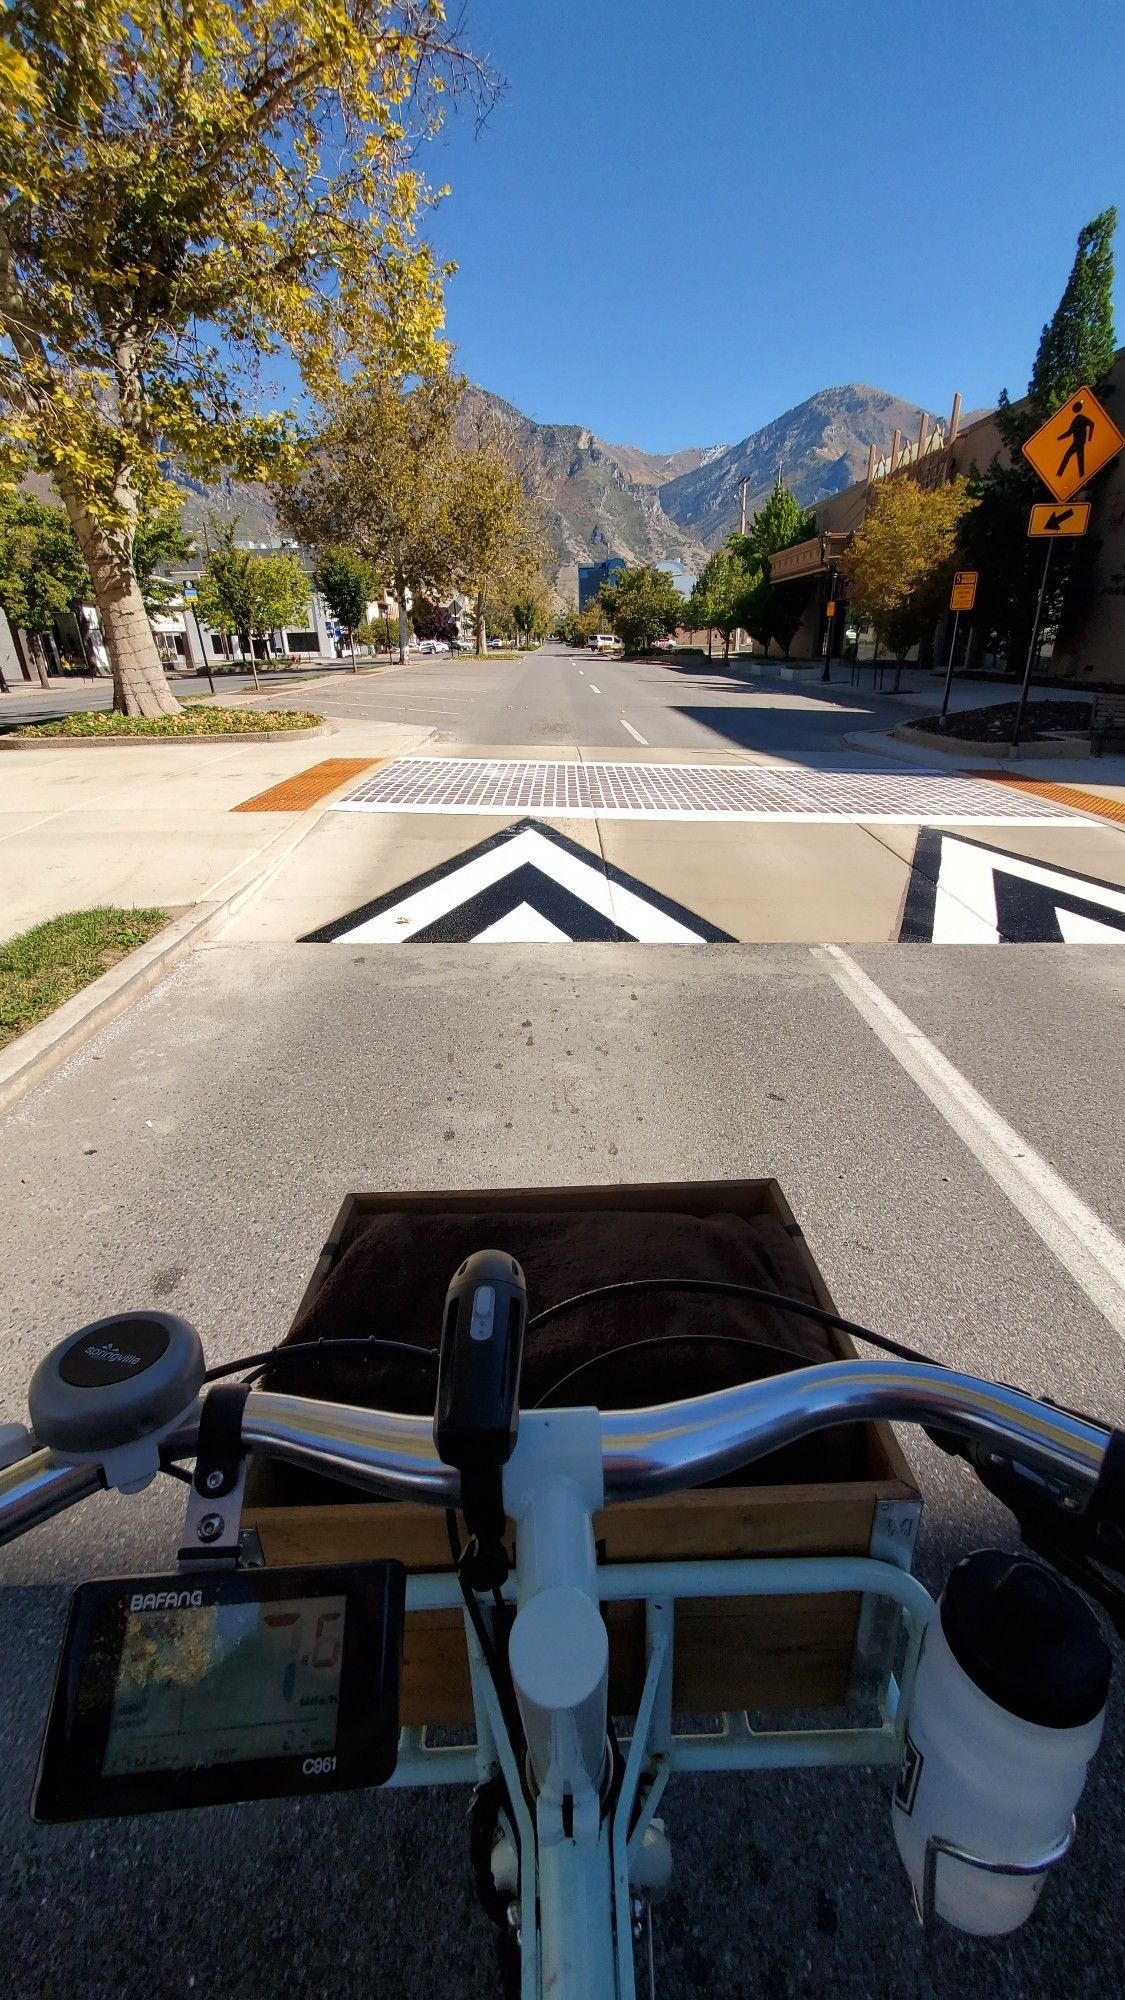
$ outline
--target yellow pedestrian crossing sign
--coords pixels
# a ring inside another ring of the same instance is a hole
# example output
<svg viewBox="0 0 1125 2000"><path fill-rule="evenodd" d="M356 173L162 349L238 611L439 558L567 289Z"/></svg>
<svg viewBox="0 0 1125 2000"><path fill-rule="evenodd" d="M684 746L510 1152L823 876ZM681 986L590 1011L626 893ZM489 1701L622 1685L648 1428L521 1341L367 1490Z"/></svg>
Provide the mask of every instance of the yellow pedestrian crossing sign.
<svg viewBox="0 0 1125 2000"><path fill-rule="evenodd" d="M1023 445L1022 452L1058 502L1066 502L1125 446L1125 438L1088 386L1078 389Z"/></svg>
<svg viewBox="0 0 1125 2000"><path fill-rule="evenodd" d="M1065 538L1082 536L1087 532L1091 511L1091 502L1079 502L1066 506L1049 503L1035 503L1030 510L1028 536L1034 538Z"/></svg>

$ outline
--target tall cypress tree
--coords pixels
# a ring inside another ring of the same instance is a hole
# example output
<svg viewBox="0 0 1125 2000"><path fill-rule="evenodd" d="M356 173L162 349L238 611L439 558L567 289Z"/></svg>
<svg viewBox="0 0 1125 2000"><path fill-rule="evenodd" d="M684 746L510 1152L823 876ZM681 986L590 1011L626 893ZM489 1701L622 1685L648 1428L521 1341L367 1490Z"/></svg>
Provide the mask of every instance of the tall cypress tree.
<svg viewBox="0 0 1125 2000"><path fill-rule="evenodd" d="M1027 512L1033 501L1045 497L1040 482L1021 455L1021 444L1083 383L1097 388L1111 368L1116 350L1111 298L1114 269L1112 244L1117 212L1111 206L1081 229L1070 275L1056 311L1042 332L1024 407L1013 406L1005 389L1000 396L995 421L1009 456L1006 465L998 456L981 476L974 473L969 489L980 502L967 517L962 538L966 559L981 572L977 614L987 625L992 643L1004 649L1009 672L1022 672L1030 637L1042 563L1039 546L1027 539ZM1056 553L1044 620L1055 627L1077 610L1066 598L1081 595L1092 555L1092 547L1065 544Z"/></svg>

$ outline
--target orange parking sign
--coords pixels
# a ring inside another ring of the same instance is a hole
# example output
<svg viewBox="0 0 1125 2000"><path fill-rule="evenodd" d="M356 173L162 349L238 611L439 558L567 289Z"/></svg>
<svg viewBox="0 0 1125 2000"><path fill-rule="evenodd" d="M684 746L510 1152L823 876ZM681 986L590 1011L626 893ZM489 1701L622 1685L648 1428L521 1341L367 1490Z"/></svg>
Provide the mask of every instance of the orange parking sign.
<svg viewBox="0 0 1125 2000"><path fill-rule="evenodd" d="M1067 501L1125 446L1125 438L1089 388L1082 387L1022 445L1023 454L1059 502Z"/></svg>
<svg viewBox="0 0 1125 2000"><path fill-rule="evenodd" d="M975 572L957 572L954 576L949 609L956 611L967 611L973 609L979 573Z"/></svg>

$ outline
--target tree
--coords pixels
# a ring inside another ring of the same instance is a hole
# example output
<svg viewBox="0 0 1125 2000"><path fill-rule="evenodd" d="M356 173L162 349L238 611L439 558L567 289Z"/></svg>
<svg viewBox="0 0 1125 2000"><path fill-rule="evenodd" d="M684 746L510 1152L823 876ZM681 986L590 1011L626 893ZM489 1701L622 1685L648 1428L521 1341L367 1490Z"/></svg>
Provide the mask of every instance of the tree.
<svg viewBox="0 0 1125 2000"><path fill-rule="evenodd" d="M971 492L978 503L965 523L964 555L981 576L974 616L992 648L1005 654L1009 671L1021 671L1029 648L1043 561L1027 534L1028 508L1043 495L1040 482L1021 454L1022 443L1081 385L1100 386L1112 365L1116 346L1112 308L1114 207L1095 217L1079 234L1073 265L1059 305L1042 332L1024 406L1016 407L1002 389L995 418L1007 455L995 457L983 473L973 466ZM1066 544L1054 551L1051 584L1044 603L1044 623L1059 629L1089 576L1092 537Z"/></svg>
<svg viewBox="0 0 1125 2000"><path fill-rule="evenodd" d="M261 554L235 546L235 524L220 525L212 521L208 523L209 546L206 563L197 588L196 607L199 618L214 630L237 633L250 659L255 686L259 685L253 638L285 626L306 614L311 583L298 557L287 554Z"/></svg>
<svg viewBox="0 0 1125 2000"><path fill-rule="evenodd" d="M777 641L788 660L792 641L800 625L808 595L808 587L793 583L773 585L770 564L773 555L809 538L815 531L815 514L802 508L784 482L779 471L773 490L761 509L754 516L746 534L732 534L728 543L753 579L743 614L737 622L744 624L768 655L770 641Z"/></svg>
<svg viewBox="0 0 1125 2000"><path fill-rule="evenodd" d="M417 597L413 600L410 618L410 622L414 636L421 640L440 640L451 644L458 635L458 626L456 614L449 606Z"/></svg>
<svg viewBox="0 0 1125 2000"><path fill-rule="evenodd" d="M133 572L140 587L145 608L150 614L180 599L181 587L156 572L159 566L183 565L192 561L196 552L194 539L183 529L181 505L177 503L165 505L139 514L134 535L132 553Z"/></svg>
<svg viewBox="0 0 1125 2000"><path fill-rule="evenodd" d="M152 714L175 711L131 560L139 513L162 496L162 463L171 455L200 477L225 467L258 478L285 461L294 434L287 418L255 414L260 358L287 347L313 394L341 370L348 355L386 352L400 369L443 364L441 289L445 272L417 233L418 215L434 201L414 162L412 141L435 126L442 90L481 75L444 26L440 0L132 0L124 9L108 0L58 7L34 0L4 11L4 110L0 118L0 405L6 450L52 474L89 569L122 712Z"/></svg>
<svg viewBox="0 0 1125 2000"><path fill-rule="evenodd" d="M902 476L877 485L862 526L841 562L851 607L893 651L896 663L896 692L906 652L925 635L944 604L955 565L961 522L971 503L966 479L960 477L937 489L927 490L913 480Z"/></svg>
<svg viewBox="0 0 1125 2000"><path fill-rule="evenodd" d="M388 618L384 617L369 618L365 617L356 629L356 635L362 644L374 647L376 651L385 650L390 661L397 639L397 627L393 626Z"/></svg>
<svg viewBox="0 0 1125 2000"><path fill-rule="evenodd" d="M729 545L718 550L710 557L694 588L685 616L693 618L703 613L702 625L720 632L724 640L723 659L728 661L732 632L748 623L748 604L759 572L749 568L734 548Z"/></svg>
<svg viewBox="0 0 1125 2000"><path fill-rule="evenodd" d="M375 580L370 566L346 547L331 545L322 550L313 571L313 585L326 601L333 616L347 632L354 672L358 671L355 649L355 633L367 616L368 603L375 595Z"/></svg>
<svg viewBox="0 0 1125 2000"><path fill-rule="evenodd" d="M512 449L512 441L504 425L487 415L475 422L470 443L455 450L449 461L442 529L458 588L473 599L475 648L479 654L486 651L486 606L508 611L516 599L529 592L538 578L541 553L534 512Z"/></svg>
<svg viewBox="0 0 1125 2000"><path fill-rule="evenodd" d="M655 639L674 632L683 622L686 614L685 601L667 572L653 566L625 567L600 592L600 602L609 628L621 639L627 653L647 651Z"/></svg>
<svg viewBox="0 0 1125 2000"><path fill-rule="evenodd" d="M13 629L21 628L31 635L35 668L44 687L47 683L47 666L41 637L51 631L55 618L71 609L90 589L89 574L64 510L19 493L0 500L0 605Z"/></svg>
<svg viewBox="0 0 1125 2000"><path fill-rule="evenodd" d="M518 647L522 638L529 647L545 635L550 628L551 614L550 601L541 577L514 598L510 609Z"/></svg>
<svg viewBox="0 0 1125 2000"><path fill-rule="evenodd" d="M376 367L326 387L317 420L300 461L273 487L279 513L286 528L307 546L343 545L353 550L378 573L393 578L399 609L399 655L405 659L407 596L442 596L453 584L453 556L447 525L454 416L462 384L446 372L428 376L406 389L401 379Z"/></svg>

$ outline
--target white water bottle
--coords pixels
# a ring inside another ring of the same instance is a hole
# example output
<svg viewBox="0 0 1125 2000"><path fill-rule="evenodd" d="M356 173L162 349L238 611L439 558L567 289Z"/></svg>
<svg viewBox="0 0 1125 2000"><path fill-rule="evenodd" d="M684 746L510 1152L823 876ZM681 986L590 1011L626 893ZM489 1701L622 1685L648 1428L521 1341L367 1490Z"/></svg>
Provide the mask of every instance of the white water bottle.
<svg viewBox="0 0 1125 2000"><path fill-rule="evenodd" d="M1064 1844L1090 1761L1101 1739L1111 1659L1097 1620L1080 1594L1039 1562L991 1549L968 1556L954 1568L927 1631L910 1703L892 1813L896 1841L922 1908L927 1844L936 1837L983 1861L1009 1868L1034 1865ZM938 1849L933 1883L935 1912L962 1931L987 1936L1007 1934L1025 1921L1034 1907L1046 1876L992 1873Z"/></svg>

